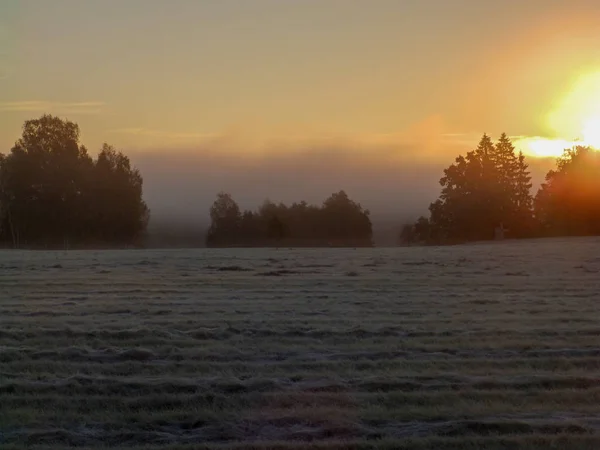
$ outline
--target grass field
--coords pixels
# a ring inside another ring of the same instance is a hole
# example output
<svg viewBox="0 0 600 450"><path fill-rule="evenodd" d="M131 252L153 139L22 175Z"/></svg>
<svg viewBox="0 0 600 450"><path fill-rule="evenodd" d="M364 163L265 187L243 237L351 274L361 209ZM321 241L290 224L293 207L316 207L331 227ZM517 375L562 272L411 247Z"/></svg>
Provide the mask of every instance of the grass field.
<svg viewBox="0 0 600 450"><path fill-rule="evenodd" d="M599 449L600 441L600 239L562 239L436 248L351 249L58 252L0 252L0 448L44 447L121 448L271 448L534 449Z"/></svg>

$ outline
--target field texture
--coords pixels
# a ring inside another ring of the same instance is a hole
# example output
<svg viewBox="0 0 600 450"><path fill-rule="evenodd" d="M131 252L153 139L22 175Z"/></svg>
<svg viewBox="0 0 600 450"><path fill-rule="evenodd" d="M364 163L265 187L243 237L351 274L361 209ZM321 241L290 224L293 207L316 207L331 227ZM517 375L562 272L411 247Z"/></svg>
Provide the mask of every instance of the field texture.
<svg viewBox="0 0 600 450"><path fill-rule="evenodd" d="M600 240L570 239L435 248L353 249L60 252L0 252L0 447L4 449L31 447L140 448L315 448L494 449L600 449Z"/></svg>

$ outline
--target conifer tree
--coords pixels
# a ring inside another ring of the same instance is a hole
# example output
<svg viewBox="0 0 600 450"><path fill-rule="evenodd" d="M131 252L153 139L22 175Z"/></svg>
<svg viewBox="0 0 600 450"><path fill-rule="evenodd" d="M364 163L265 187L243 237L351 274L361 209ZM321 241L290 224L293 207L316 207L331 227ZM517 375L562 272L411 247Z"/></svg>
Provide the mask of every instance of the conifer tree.
<svg viewBox="0 0 600 450"><path fill-rule="evenodd" d="M516 237L526 237L531 236L533 232L533 198L531 193L532 183L528 165L522 152L518 153L516 175L514 198L514 205L516 212L516 219L513 225L513 235Z"/></svg>
<svg viewBox="0 0 600 450"><path fill-rule="evenodd" d="M514 228L514 237L520 236L531 222L531 208L532 200L529 192L531 185L528 167L522 154L516 155L514 146L507 135L503 132L495 146L487 134L483 135L476 149L456 158L454 163L444 170L444 175L440 180L442 190L439 199L430 205L430 216L427 229L427 236L418 236L417 240L460 241L487 239L493 238L495 229L501 225Z"/></svg>
<svg viewBox="0 0 600 450"><path fill-rule="evenodd" d="M494 163L497 174L497 190L496 207L498 211L498 217L501 223L513 226L516 214L516 209L515 205L516 197L518 170L518 159L513 144L505 133L503 132L495 146L494 157Z"/></svg>

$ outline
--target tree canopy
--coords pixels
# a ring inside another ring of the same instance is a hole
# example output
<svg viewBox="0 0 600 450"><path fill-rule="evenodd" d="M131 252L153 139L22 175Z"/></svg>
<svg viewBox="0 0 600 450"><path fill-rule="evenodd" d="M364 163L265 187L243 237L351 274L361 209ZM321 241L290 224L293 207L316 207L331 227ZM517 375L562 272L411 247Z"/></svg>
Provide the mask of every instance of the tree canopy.
<svg viewBox="0 0 600 450"><path fill-rule="evenodd" d="M510 230L511 235L517 237L529 236L532 232L532 220L531 177L523 153L517 153L512 143L506 134L502 134L495 144L488 135L484 134L475 149L457 157L452 165L446 168L440 182L442 188L440 197L429 206L430 217L420 217L416 224L403 228L400 239L405 242L417 241L442 243L492 239L497 228Z"/></svg>
<svg viewBox="0 0 600 450"><path fill-rule="evenodd" d="M561 235L565 236L580 235L600 235L600 152L584 146L577 146L572 149L568 149L557 161L557 167L546 175L545 180L535 198L535 215L540 223L542 233L546 235Z"/></svg>
<svg viewBox="0 0 600 450"><path fill-rule="evenodd" d="M282 203L276 204L267 200L255 211L246 210L242 212L238 205L228 193L220 192L210 210L211 225L207 235L207 246L372 246L372 226L369 216L369 211L349 198L345 191L339 191L326 199L321 206L310 205L304 201L288 206Z"/></svg>
<svg viewBox="0 0 600 450"><path fill-rule="evenodd" d="M143 180L138 170L132 167L127 156L104 143L96 159L92 158L85 147L80 144L80 132L78 124L49 115L44 115L38 119L24 122L22 135L7 155L0 156L0 240L15 247L99 245L129 245L137 243L148 223L149 211L142 197Z"/></svg>
<svg viewBox="0 0 600 450"><path fill-rule="evenodd" d="M497 230L506 231L511 238L542 236L600 235L600 152L589 147L579 146L567 150L556 160L556 169L550 170L534 198L531 193L532 182L525 156L517 152L506 134L502 134L495 145L485 133L476 149L456 158L454 163L444 170L444 176L439 180L442 187L440 197L429 206L430 217L420 217L416 223L403 226L398 239L402 243L448 243L492 239L497 236Z"/></svg>

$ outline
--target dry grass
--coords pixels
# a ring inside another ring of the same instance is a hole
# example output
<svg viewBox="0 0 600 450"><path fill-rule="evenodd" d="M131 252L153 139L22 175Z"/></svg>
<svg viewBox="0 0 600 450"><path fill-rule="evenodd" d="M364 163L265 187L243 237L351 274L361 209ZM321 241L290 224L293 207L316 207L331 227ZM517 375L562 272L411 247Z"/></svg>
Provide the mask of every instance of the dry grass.
<svg viewBox="0 0 600 450"><path fill-rule="evenodd" d="M71 252L0 252L0 447L5 448L253 448L260 449L327 448L484 449L600 448L600 349L597 317L600 288L600 240L572 239L435 248L336 250L262 250Z"/></svg>

